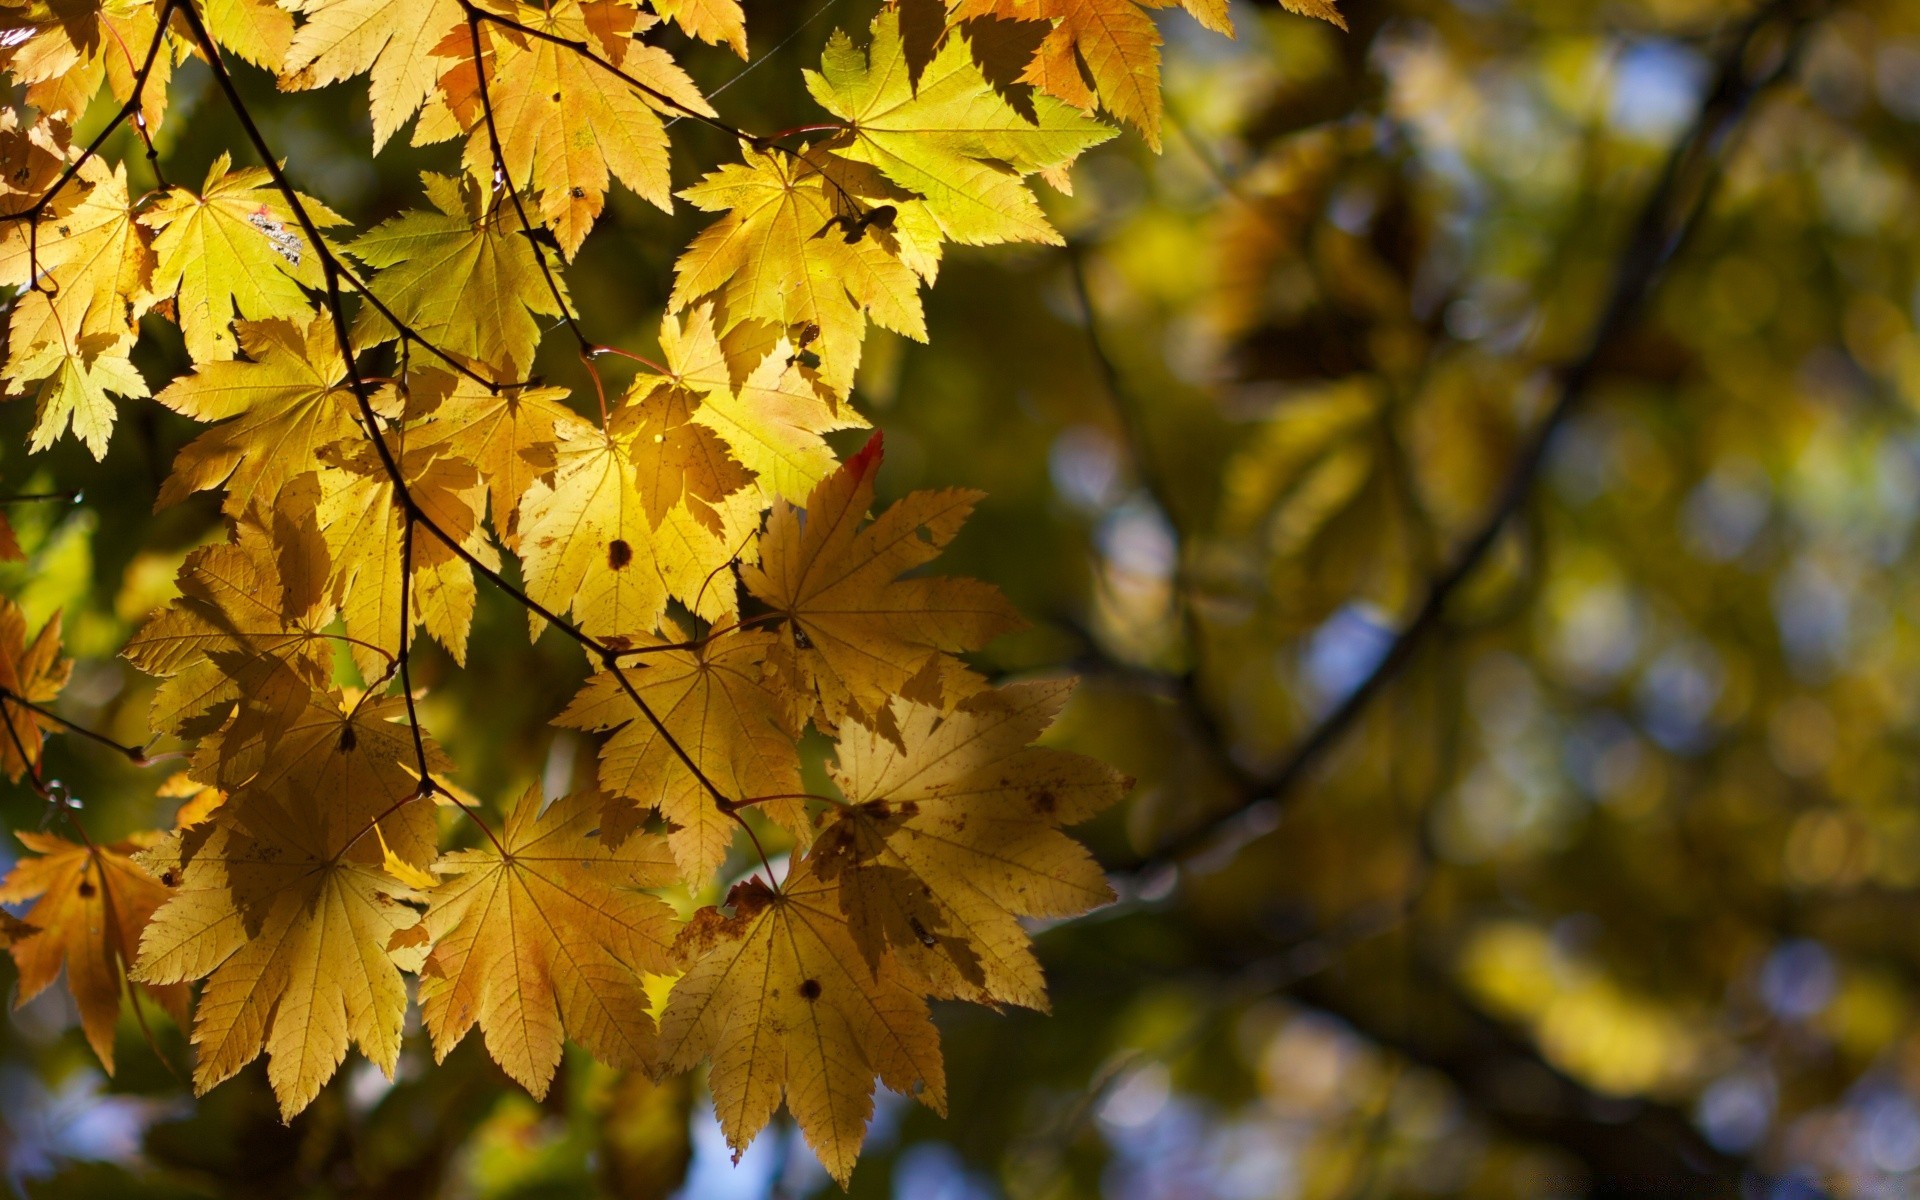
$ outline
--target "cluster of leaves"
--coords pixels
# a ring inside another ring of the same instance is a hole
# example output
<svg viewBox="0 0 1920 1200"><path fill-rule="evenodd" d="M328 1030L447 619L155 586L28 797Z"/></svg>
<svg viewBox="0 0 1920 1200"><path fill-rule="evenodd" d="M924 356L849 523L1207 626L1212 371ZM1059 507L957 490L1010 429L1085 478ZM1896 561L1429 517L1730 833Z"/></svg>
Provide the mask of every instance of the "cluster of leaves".
<svg viewBox="0 0 1920 1200"><path fill-rule="evenodd" d="M263 0L105 0L77 5L3 2L0 62L19 98L0 113L0 284L21 290L8 315L7 390L38 405L34 450L71 433L103 457L121 404L150 395L130 356L145 317L175 323L193 366L152 398L210 428L180 453L158 503L218 491L229 538L188 555L174 600L125 647L130 662L159 680L150 724L191 762L162 792L187 799L176 827L109 845L34 833L0 900L38 902L6 930L28 999L65 970L89 1039L109 1068L121 989L138 985L184 1024L194 981L195 1085L208 1090L262 1054L285 1116L307 1107L353 1046L393 1072L413 973L434 1049L443 1058L475 1024L505 1072L541 1096L570 1038L607 1063L668 1073L711 1060L710 1085L729 1141L743 1148L784 1101L832 1174L849 1176L879 1081L943 1109L944 1079L928 998L1045 1007L1047 995L1019 920L1077 914L1109 898L1101 870L1062 830L1117 800L1125 780L1097 761L1034 745L1068 698L1065 681L991 686L959 658L1020 623L998 591L976 581L912 576L957 535L978 493L914 493L870 519L881 439L839 462L824 435L866 424L848 403L867 322L924 339L920 289L935 281L945 243L1059 242L1027 180L1065 189L1076 156L1113 135L1097 108L1159 136L1157 34L1135 0L904 2L877 14L865 48L837 33L806 86L831 120L769 138L727 126L651 34L663 21L745 55L745 17L734 1L308 0L293 12ZM520 799L497 832L445 777L453 767L418 720L409 666L418 627L464 663L482 583L579 644L594 670L557 725L604 732L597 789ZM733 134L741 155L677 194L717 218L682 253L655 363L590 420L528 375L545 321L562 321L594 362L562 275L600 217L613 179L664 208L672 202L667 124L684 117ZM452 172L421 177L427 203L348 237L348 219L298 191L240 100L227 54L307 90L368 73L375 148L411 124L415 144L456 143ZM101 148L125 124L153 147L174 66L203 59L262 165L219 159L197 188L162 181L142 195ZM64 677L55 625L28 644L23 617L0 609L0 760L45 793L38 748ZM658 892L711 887L734 842L776 828L795 846L783 874L766 861L718 906L681 915ZM799 745L810 729L833 741L832 795L808 793ZM437 806L458 807L484 836L477 847L442 852ZM73 131L104 88L120 109L85 146ZM1182 0L1206 26L1228 29L1220 0Z"/></svg>

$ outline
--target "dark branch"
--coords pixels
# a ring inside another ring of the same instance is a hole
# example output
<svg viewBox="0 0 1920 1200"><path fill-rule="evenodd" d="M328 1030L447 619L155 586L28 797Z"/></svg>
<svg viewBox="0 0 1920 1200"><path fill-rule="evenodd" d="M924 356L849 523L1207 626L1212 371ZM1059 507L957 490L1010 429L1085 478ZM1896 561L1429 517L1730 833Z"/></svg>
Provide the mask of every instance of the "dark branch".
<svg viewBox="0 0 1920 1200"><path fill-rule="evenodd" d="M1244 794L1232 809L1162 845L1141 868L1152 869L1190 859L1240 827L1270 825L1274 808L1302 783L1415 658L1430 636L1445 624L1449 602L1476 571L1530 497L1557 434L1588 396L1609 354L1639 318L1669 263L1695 230L1718 181L1728 153L1755 99L1791 72L1811 25L1828 8L1827 0L1775 0L1741 27L1722 56L1716 77L1689 129L1679 139L1642 205L1616 265L1613 284L1583 353L1557 371L1561 386L1556 401L1517 456L1488 515L1429 586L1423 600L1372 671L1336 707L1309 730L1275 771L1255 776L1236 765L1226 744L1215 745L1217 756L1242 783ZM1181 689L1187 707L1202 726L1217 726L1195 687Z"/></svg>

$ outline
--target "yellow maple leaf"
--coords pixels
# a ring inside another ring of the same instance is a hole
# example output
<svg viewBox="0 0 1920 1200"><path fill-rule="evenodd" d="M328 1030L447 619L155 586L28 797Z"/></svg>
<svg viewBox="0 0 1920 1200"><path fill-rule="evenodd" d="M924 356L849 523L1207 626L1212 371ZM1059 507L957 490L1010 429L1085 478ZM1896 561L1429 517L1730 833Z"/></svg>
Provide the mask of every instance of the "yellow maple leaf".
<svg viewBox="0 0 1920 1200"><path fill-rule="evenodd" d="M433 866L446 880L432 892L424 923L433 945L421 971L420 1004L438 1058L443 1060L477 1021L494 1061L537 1098L545 1096L567 1040L572 1039L609 1066L650 1066L656 1036L641 973L670 971L673 911L664 901L640 889L666 885L674 872L659 838L637 835L611 849L597 829L602 800L590 791L570 794L544 809L537 785L520 799L500 836L500 845L449 853Z"/></svg>
<svg viewBox="0 0 1920 1200"><path fill-rule="evenodd" d="M37 1L9 7L8 36L0 49L0 69L26 88L26 102L46 117L71 123L81 119L104 82L122 105L131 99L142 64L159 33L159 7L145 0L100 0L53 4ZM165 113L170 75L176 52L164 44L155 57L148 84L141 95L141 114L150 130L159 130Z"/></svg>
<svg viewBox="0 0 1920 1200"><path fill-rule="evenodd" d="M656 0L653 6L661 16L678 24L687 34L713 44L726 44L743 59L748 58L747 37L744 14L738 0Z"/></svg>
<svg viewBox="0 0 1920 1200"><path fill-rule="evenodd" d="M502 387L494 392L467 377L429 371L416 371L412 387L413 400L429 418L408 434L412 446L444 443L454 455L474 465L489 495L493 529L509 548L518 548L520 502L535 478L552 475L562 428L583 435L592 428L562 402L568 393L564 389L541 387Z"/></svg>
<svg viewBox="0 0 1920 1200"><path fill-rule="evenodd" d="M736 887L728 898L733 916L703 908L682 933L677 946L690 965L671 993L659 1027L667 1069L686 1070L711 1057L710 1084L719 1120L730 1146L743 1151L783 1100L825 1168L844 1188L850 1176L872 1109L873 1079L945 1113L945 1081L937 1035L924 1000L884 959L877 971L869 971L851 937L834 887L816 877L808 861L800 860L778 893L756 879Z"/></svg>
<svg viewBox="0 0 1920 1200"><path fill-rule="evenodd" d="M846 798L816 840L815 871L837 885L852 935L870 963L889 953L941 996L1046 1009L1046 985L1019 918L1076 916L1113 899L1100 865L1058 827L1085 820L1118 800L1129 784L1119 773L1092 758L1031 744L1053 720L1074 686L1071 680L1012 685L967 698L953 712L897 699L892 711L904 745L856 724L843 730L833 775Z"/></svg>
<svg viewBox="0 0 1920 1200"><path fill-rule="evenodd" d="M23 358L9 357L5 369L8 395L25 395L30 384L40 383L33 392L37 416L29 441L29 451L38 452L51 446L69 427L97 461L104 458L117 412L111 393L127 397L144 397L150 393L144 379L125 354L128 347L116 347L114 338L90 338L73 347L49 342L33 347ZM31 293L16 314L16 321L31 319L42 294Z"/></svg>
<svg viewBox="0 0 1920 1200"><path fill-rule="evenodd" d="M691 419L714 431L756 480L766 500L778 496L802 504L811 489L837 467L837 459L822 434L841 429L866 427L868 422L799 360L795 348L772 326L761 323L737 325L735 331L748 335L723 348L714 326L713 304L694 305L683 320L670 313L663 317L660 338L673 381L700 394L701 400ZM748 365L744 376L735 380L732 367L736 361Z"/></svg>
<svg viewBox="0 0 1920 1200"><path fill-rule="evenodd" d="M513 185L531 187L537 194L538 212L569 259L574 255L604 207L605 194L615 176L644 199L666 209L672 204L667 132L659 114L714 113L687 75L664 50L632 40L641 14L614 0L558 0L547 8L515 3L509 15L520 24L560 38L591 45L599 58L652 90L650 94L570 48L492 24L483 27L481 60L475 64L468 34L457 32L445 43L468 56L440 81L450 110L469 135L464 157L470 174L483 179L493 176L493 143L486 123L479 71L487 70L487 94L506 172Z"/></svg>
<svg viewBox="0 0 1920 1200"><path fill-rule="evenodd" d="M217 42L253 65L270 72L280 70L294 34L293 18L290 12L269 0L203 0L201 10L209 32Z"/></svg>
<svg viewBox="0 0 1920 1200"><path fill-rule="evenodd" d="M649 460L653 432L643 406L626 402L613 409L606 431L590 425L559 428L553 482L534 480L521 503L521 554L529 596L557 613L570 610L581 628L595 637L638 640L657 628L671 593L709 621L731 615L736 603L734 588L708 585L757 522L760 509L756 493L744 488L727 498L719 534L683 504L675 504L658 526L649 521L641 464Z"/></svg>
<svg viewBox="0 0 1920 1200"><path fill-rule="evenodd" d="M41 706L50 705L58 696L72 673L72 661L60 655L61 621L57 611L28 643L26 616L11 599L0 597L0 688ZM58 730L59 724L9 699L0 700L0 713L7 728L0 732L0 766L14 782L40 761L44 730Z"/></svg>
<svg viewBox="0 0 1920 1200"><path fill-rule="evenodd" d="M151 844L159 834L144 835L104 846L83 845L52 835L22 830L15 834L35 856L21 859L0 883L0 903L35 901L25 920L40 931L10 946L20 977L16 1008L43 992L63 970L85 1035L109 1076L114 1071L114 1033L120 1009L123 980L151 915L170 896L170 889L129 856ZM184 1027L187 1014L187 988L175 985L149 985L144 990Z"/></svg>
<svg viewBox="0 0 1920 1200"><path fill-rule="evenodd" d="M663 650L630 662L620 671L664 727L665 734L641 713L614 670L602 670L590 678L555 723L586 730L617 730L602 749L599 779L609 798L604 830L616 843L637 825L641 809L657 809L671 824L668 841L683 878L696 885L705 881L725 857L739 827L668 742L670 736L729 801L780 796L756 807L791 829L805 829L805 809L793 795L801 791L800 762L795 740L806 717L790 691L771 678L766 658L778 643L771 633L736 630L708 640L696 649Z"/></svg>
<svg viewBox="0 0 1920 1200"><path fill-rule="evenodd" d="M257 792L223 806L210 821L176 835L155 859L179 860L177 893L155 913L143 936L134 978L148 984L175 984L205 977L191 1037L199 1052L193 1079L201 1095L264 1052L268 1055L268 1077L286 1119L305 1109L342 1061L351 1041L391 1077L398 1053L408 994L388 944L395 933L416 923L417 913L403 903L417 896L380 869L378 839L368 835L376 810L348 795Z"/></svg>
<svg viewBox="0 0 1920 1200"><path fill-rule="evenodd" d="M252 361L212 361L170 384L155 398L172 410L201 421L225 421L182 448L159 495L158 506L177 503L193 493L217 487L226 489L223 511L236 516L256 505L269 510L286 483L311 467L319 447L360 435L355 398L344 383L345 369L331 321L318 314L304 328L287 321L242 322L237 329L240 345Z"/></svg>
<svg viewBox="0 0 1920 1200"><path fill-rule="evenodd" d="M709 296L719 301L714 324L723 331L742 321L766 321L780 327L807 329L806 346L821 357L821 377L839 394L851 389L868 316L886 328L924 342L925 320L918 289L922 279L903 257L901 244L885 228L861 227L858 236L844 236L836 224L849 210L849 197L865 198L823 173L829 157L818 149L787 156L742 145L743 163L724 165L679 194L703 211L727 213L694 238L675 266L676 280L669 307L678 312ZM865 213L887 204L878 197Z"/></svg>
<svg viewBox="0 0 1920 1200"><path fill-rule="evenodd" d="M304 706L306 689L323 687L331 676L332 644L318 631L322 622L309 615L290 622L285 616L284 590L271 536L255 519L236 524L234 543L202 547L189 553L178 574L181 595L152 617L130 638L122 653L139 669L164 680L154 694L149 719L153 728L192 739L221 727L244 695L257 705L265 697L285 690L273 682L282 672L295 677L295 701Z"/></svg>
<svg viewBox="0 0 1920 1200"><path fill-rule="evenodd" d="M198 365L233 358L240 346L231 327L236 315L252 321L305 316L313 307L300 286L317 289L323 284L320 261L264 167L229 170L230 158L224 151L211 165L198 195L182 187L170 188L139 220L158 232L153 245L159 261L153 284L160 297L177 295L177 313L190 356ZM345 220L312 198L301 196L301 203L317 226L342 225Z"/></svg>
<svg viewBox="0 0 1920 1200"><path fill-rule="evenodd" d="M813 491L805 506L805 517L785 500L775 502L760 547L760 562L742 566L741 577L750 592L784 618L780 633L785 654L804 689L817 693L824 723L836 727L849 713L872 723L886 709L887 701L940 653L976 649L999 634L1019 628L1023 621L995 587L959 577L899 579L900 574L931 561L956 535L981 493L960 489L910 494L863 527L883 449L879 434Z"/></svg>
<svg viewBox="0 0 1920 1200"><path fill-rule="evenodd" d="M1021 179L1027 174L1064 168L1083 151L1112 137L1113 131L1046 95L1034 97L1032 119L1015 110L987 83L960 34L949 37L915 83L910 78L897 10L885 9L875 18L871 50L862 53L839 31L827 46L820 72L807 72L808 87L820 105L852 125L852 142L838 153L877 168L892 182L921 196L945 238L970 245L1019 240L1057 244L1062 241Z"/></svg>
<svg viewBox="0 0 1920 1200"><path fill-rule="evenodd" d="M371 290L403 322L443 351L491 367L500 379L523 380L531 366L541 330L534 315L552 318L562 315L537 262L533 243L514 225L511 207L496 205L487 213L479 192L468 182L424 172L421 179L436 212L408 211L377 225L348 246L353 255L379 270L370 281ZM372 305L364 305L355 324L355 345L375 345L398 336L398 332Z"/></svg>
<svg viewBox="0 0 1920 1200"><path fill-rule="evenodd" d="M369 96L374 149L377 153L400 127L417 112L452 59L435 55L435 47L462 26L462 10L456 0L304 0L299 9L306 19L294 34L284 62L283 85L292 88L320 87L370 71Z"/></svg>

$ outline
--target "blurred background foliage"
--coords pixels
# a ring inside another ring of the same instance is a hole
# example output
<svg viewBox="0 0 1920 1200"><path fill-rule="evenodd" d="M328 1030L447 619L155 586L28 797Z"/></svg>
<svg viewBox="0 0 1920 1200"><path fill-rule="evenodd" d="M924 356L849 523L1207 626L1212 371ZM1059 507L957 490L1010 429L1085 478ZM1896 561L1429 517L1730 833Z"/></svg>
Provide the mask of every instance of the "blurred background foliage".
<svg viewBox="0 0 1920 1200"><path fill-rule="evenodd" d="M956 252L929 298L930 346L871 334L856 400L888 437L882 494L965 483L991 495L942 566L999 583L1034 622L980 659L998 674L1079 671L1087 678L1058 738L1138 777L1132 800L1084 832L1114 871L1121 903L1041 933L1054 1013L943 1011L952 1119L883 1101L852 1194L905 1200L1634 1196L1895 1197L1920 1194L1920 547L1920 7L1894 0L1342 0L1348 32L1238 0L1232 42L1165 13L1168 132L1159 157L1128 136L1094 151L1050 209L1071 246ZM117 1079L102 1079L57 988L0 1024L0 1114L8 1184L26 1197L797 1197L833 1190L797 1138L777 1125L733 1166L696 1081L658 1086L575 1059L543 1105L511 1088L471 1038L439 1069L416 1034L394 1082L354 1064L291 1126L280 1125L257 1067L195 1104L125 1020ZM190 426L152 402L129 402L105 463L69 443L27 459L28 405L0 408L6 491L83 488L81 502L10 508L31 561L0 570L34 622L63 609L80 665L62 704L72 716L139 744L151 685L112 656L139 619L167 600L180 557L217 533L210 500L151 514L148 502ZM485 802L588 778L591 745L549 726L586 666L552 634L529 648L519 613L485 596L466 671L422 648L423 715ZM418 172L449 153L395 145L371 160L362 83L288 97L242 67L250 103L302 187L365 227L419 198ZM674 46L731 121L771 129L815 115L799 78L833 28L864 28L875 0L749 2L752 66L695 43ZM566 278L594 339L650 352L675 255L701 223L619 194ZM56 738L48 767L85 801L96 837L164 821L156 771ZM175 74L162 159L171 178L192 180L239 135L196 62ZM674 127L679 183L731 152L712 129ZM156 321L142 344L150 379L185 369ZM541 367L552 381L581 384L568 339L549 338ZM0 803L11 828L41 819L24 787ZM182 1036L154 1014L159 1051L183 1062Z"/></svg>

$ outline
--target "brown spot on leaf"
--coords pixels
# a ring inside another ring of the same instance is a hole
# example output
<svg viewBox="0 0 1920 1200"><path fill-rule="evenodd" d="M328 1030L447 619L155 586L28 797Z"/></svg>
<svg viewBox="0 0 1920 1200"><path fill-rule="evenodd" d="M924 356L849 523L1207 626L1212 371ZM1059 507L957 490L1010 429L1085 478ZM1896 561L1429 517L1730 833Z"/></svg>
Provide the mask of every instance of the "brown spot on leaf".
<svg viewBox="0 0 1920 1200"><path fill-rule="evenodd" d="M1055 812L1058 806L1057 799L1051 789L1042 789L1035 793L1032 799L1033 806L1036 812L1043 815L1049 815Z"/></svg>
<svg viewBox="0 0 1920 1200"><path fill-rule="evenodd" d="M910 800L897 801L896 810L900 818L904 820L917 816L919 811L917 802Z"/></svg>
<svg viewBox="0 0 1920 1200"><path fill-rule="evenodd" d="M817 980L809 978L803 981L800 987L800 994L810 1002L818 999L821 993L821 985Z"/></svg>
<svg viewBox="0 0 1920 1200"><path fill-rule="evenodd" d="M159 878L163 885L170 888L178 886L178 878L176 872L169 868L161 874Z"/></svg>
<svg viewBox="0 0 1920 1200"><path fill-rule="evenodd" d="M608 559L610 567L615 570L621 570L630 564L633 556L631 546L624 539L615 539L608 546Z"/></svg>
<svg viewBox="0 0 1920 1200"><path fill-rule="evenodd" d="M357 747L357 734L350 724L342 728L338 743L339 751L343 753L352 753Z"/></svg>
<svg viewBox="0 0 1920 1200"><path fill-rule="evenodd" d="M93 882L89 879L83 879L80 883L78 889L79 895L84 898L90 898L96 893L97 889Z"/></svg>

